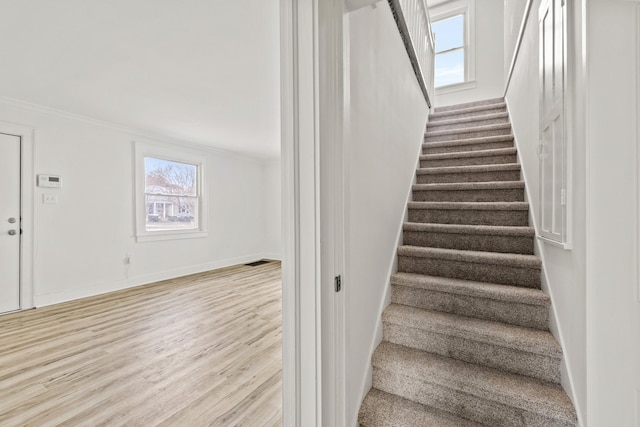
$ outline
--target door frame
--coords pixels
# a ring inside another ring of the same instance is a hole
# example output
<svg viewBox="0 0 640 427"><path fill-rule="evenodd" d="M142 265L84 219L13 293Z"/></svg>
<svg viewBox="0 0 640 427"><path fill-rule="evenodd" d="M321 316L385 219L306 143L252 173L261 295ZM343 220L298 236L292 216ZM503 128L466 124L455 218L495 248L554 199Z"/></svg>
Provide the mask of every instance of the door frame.
<svg viewBox="0 0 640 427"><path fill-rule="evenodd" d="M321 418L320 309L320 272L318 200L319 196L317 114L316 89L316 13L315 0L280 0L281 60L280 74L281 88L282 223L283 229L282 295L283 335L283 423L285 427L321 425Z"/></svg>
<svg viewBox="0 0 640 427"><path fill-rule="evenodd" d="M570 3L559 0L542 0L538 8L539 38L542 37L541 21L541 13L546 4L551 3L550 10L555 5L557 1L561 1L559 8L561 28L560 35L562 39L562 53L561 58L562 64L562 88L560 112L562 127L562 137L561 141L563 145L561 164L561 177L564 194L564 204L560 204L562 227L559 238L555 238L544 230L545 218L544 212L545 200L543 200L545 192L542 177L540 181L539 196L540 207L539 211L540 229L538 238L546 243L568 250L572 248L572 226L571 222L572 214L572 179L571 124L568 109L570 101L568 79L569 58L568 31L568 19ZM540 84L539 89L539 101L540 106L539 123L539 139L538 143L539 157L538 165L540 178L543 176L543 160L540 156L544 151L542 140L543 125L547 111L543 115L541 100L542 94L544 89L542 85L542 71L539 71ZM541 40L539 40L538 66L541 67L543 45ZM554 18L557 11L553 10Z"/></svg>
<svg viewBox="0 0 640 427"><path fill-rule="evenodd" d="M34 129L13 123L0 121L0 133L12 135L20 138L20 200L21 229L20 256L20 311L34 308L33 276L34 228L33 224L34 212Z"/></svg>
<svg viewBox="0 0 640 427"><path fill-rule="evenodd" d="M283 300L283 422L284 427L335 425L341 427L344 418L341 400L344 388L344 373L338 365L344 360L339 330L344 331L340 315L344 293L333 294L334 277L342 273L344 251L340 234L342 219L336 212L341 212L343 200L334 190L343 186L342 177L334 175L342 166L343 105L342 32L344 9L343 0L280 0L281 122L283 259L282 268ZM337 158L341 161L338 165L333 162Z"/></svg>

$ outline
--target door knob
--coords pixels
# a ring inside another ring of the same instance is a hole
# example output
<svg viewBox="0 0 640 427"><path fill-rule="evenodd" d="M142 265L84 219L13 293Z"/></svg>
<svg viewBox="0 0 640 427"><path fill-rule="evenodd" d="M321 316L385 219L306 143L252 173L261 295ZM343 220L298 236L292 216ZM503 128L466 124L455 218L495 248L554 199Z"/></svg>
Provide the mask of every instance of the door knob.
<svg viewBox="0 0 640 427"><path fill-rule="evenodd" d="M14 223L16 222L16 218L14 217L10 217L8 220L9 223Z"/></svg>
<svg viewBox="0 0 640 427"><path fill-rule="evenodd" d="M17 234L16 230L9 230L8 233L9 235L13 235L12 236Z"/></svg>

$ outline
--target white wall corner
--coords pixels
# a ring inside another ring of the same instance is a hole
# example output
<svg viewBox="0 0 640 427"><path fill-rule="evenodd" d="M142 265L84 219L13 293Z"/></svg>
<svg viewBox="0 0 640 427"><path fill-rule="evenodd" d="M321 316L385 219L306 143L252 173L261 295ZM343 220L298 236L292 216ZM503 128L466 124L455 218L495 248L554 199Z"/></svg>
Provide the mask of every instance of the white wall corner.
<svg viewBox="0 0 640 427"><path fill-rule="evenodd" d="M637 159L635 172L636 172L637 199L636 212L636 251L635 258L637 261L640 256L640 54L636 54L636 103L636 114L637 118L636 123L636 157ZM636 53L640 48L640 3L636 8ZM636 261L636 301L640 304L640 262ZM638 420L640 423L640 404ZM640 401L640 393L639 395L639 403Z"/></svg>
<svg viewBox="0 0 640 427"><path fill-rule="evenodd" d="M371 6L375 6L375 4L383 0L345 0L345 7L347 12L351 12L364 7Z"/></svg>

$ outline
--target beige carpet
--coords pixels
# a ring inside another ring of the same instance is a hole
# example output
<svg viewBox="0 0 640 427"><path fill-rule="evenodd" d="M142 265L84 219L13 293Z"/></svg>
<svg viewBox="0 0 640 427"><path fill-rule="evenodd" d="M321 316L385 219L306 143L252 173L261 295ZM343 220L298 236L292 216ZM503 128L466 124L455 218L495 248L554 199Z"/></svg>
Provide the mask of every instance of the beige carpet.
<svg viewBox="0 0 640 427"><path fill-rule="evenodd" d="M559 383L562 349L548 330L550 299L540 289L541 261L533 252L535 233L529 225L525 192L506 106L501 98L435 109L429 120L412 200L409 204L409 220L403 227L403 245L398 248L398 272L391 277L392 302L383 312L384 338L372 356L373 386L361 406L359 420L360 426L461 426L512 426L565 427L578 425L572 403Z"/></svg>

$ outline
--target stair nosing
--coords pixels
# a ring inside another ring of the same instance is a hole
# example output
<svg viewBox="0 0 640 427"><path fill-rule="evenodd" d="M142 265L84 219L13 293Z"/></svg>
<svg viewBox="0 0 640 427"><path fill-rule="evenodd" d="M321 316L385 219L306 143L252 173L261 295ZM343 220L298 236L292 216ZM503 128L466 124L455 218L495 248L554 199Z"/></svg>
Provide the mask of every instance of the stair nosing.
<svg viewBox="0 0 640 427"><path fill-rule="evenodd" d="M419 201L410 201L408 204L408 209L429 209L452 210L511 210L520 211L529 210L529 204L526 202L441 202Z"/></svg>
<svg viewBox="0 0 640 427"><path fill-rule="evenodd" d="M428 275L417 273L397 272L392 275L389 283L393 286L401 286L432 291L480 298L511 303L515 303L549 308L551 304L550 297L540 289L529 288L469 280Z"/></svg>
<svg viewBox="0 0 640 427"><path fill-rule="evenodd" d="M403 231L434 232L454 234L481 235L517 237L535 237L535 228L527 226L510 226L488 225L460 224L423 223L406 221L403 225Z"/></svg>
<svg viewBox="0 0 640 427"><path fill-rule="evenodd" d="M487 344L495 344L496 346L561 360L562 351L558 343L550 332L521 326L511 325L506 323L463 316L458 314L439 312L395 303L391 303L386 308L382 315L383 322L420 330L451 336L455 336L466 340L475 341ZM517 340L524 335L528 338L524 340Z"/></svg>
<svg viewBox="0 0 640 427"><path fill-rule="evenodd" d="M446 141L438 141L424 142L422 143L423 149L434 148L440 148L445 147L470 145L479 144L502 142L514 142L514 134L509 134L507 135L501 135L484 137L468 138L458 139Z"/></svg>
<svg viewBox="0 0 640 427"><path fill-rule="evenodd" d="M526 187L524 181L482 181L480 182L443 183L414 184L411 189L414 191L462 191L485 190L523 189Z"/></svg>
<svg viewBox="0 0 640 427"><path fill-rule="evenodd" d="M505 155L512 155L517 153L517 149L514 147L508 147L510 148L505 148L482 150L469 151L451 152L446 153L424 154L420 155L420 161L450 159L476 157L491 157Z"/></svg>
<svg viewBox="0 0 640 427"><path fill-rule="evenodd" d="M483 126L466 127L464 128L458 128L436 131L429 131L425 132L425 138L433 137L446 136L450 135L471 133L491 131L498 130L511 129L512 127L511 123L492 124Z"/></svg>
<svg viewBox="0 0 640 427"><path fill-rule="evenodd" d="M488 400L569 423L575 423L575 411L569 398L559 384L470 363L383 341L376 349L372 358L373 367L391 372L399 372L393 366L399 364L405 367L400 374L411 378L467 393L482 399ZM553 404L554 413L540 412L539 407L549 409ZM527 399L522 398L526 395Z"/></svg>
<svg viewBox="0 0 640 427"><path fill-rule="evenodd" d="M427 123L427 127L434 127L451 125L468 123L478 121L482 121L500 119L509 119L509 115L506 111L504 112L494 113L482 115L478 115L456 118L451 119L447 120L434 121L430 121Z"/></svg>
<svg viewBox="0 0 640 427"><path fill-rule="evenodd" d="M419 168L416 169L416 175L428 175L451 174L479 173L490 172L517 171L521 170L521 165L518 163L506 163L502 164L471 165L435 167Z"/></svg>
<svg viewBox="0 0 640 427"><path fill-rule="evenodd" d="M535 255L478 251L425 247L410 245L400 245L397 250L398 256L402 256L418 258L425 258L472 263L480 263L488 265L501 265L519 268L532 269L541 269L541 259Z"/></svg>

